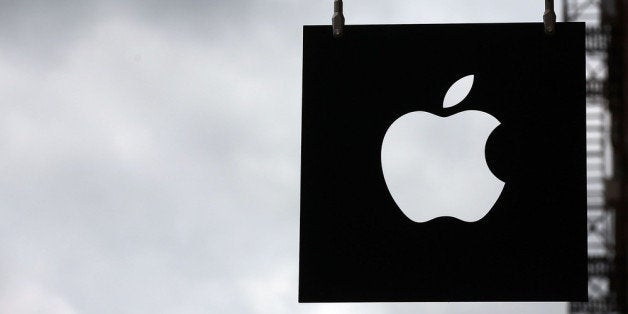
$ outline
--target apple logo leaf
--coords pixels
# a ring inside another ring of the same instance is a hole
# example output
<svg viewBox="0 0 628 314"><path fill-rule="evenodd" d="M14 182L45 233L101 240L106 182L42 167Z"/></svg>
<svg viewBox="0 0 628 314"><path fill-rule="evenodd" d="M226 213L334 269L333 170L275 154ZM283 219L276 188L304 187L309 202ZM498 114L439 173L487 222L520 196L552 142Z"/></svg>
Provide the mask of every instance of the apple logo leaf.
<svg viewBox="0 0 628 314"><path fill-rule="evenodd" d="M472 87L474 79L474 75L468 75L463 77L451 85L444 98L443 103L443 108L447 108L452 107L460 103L469 93Z"/></svg>

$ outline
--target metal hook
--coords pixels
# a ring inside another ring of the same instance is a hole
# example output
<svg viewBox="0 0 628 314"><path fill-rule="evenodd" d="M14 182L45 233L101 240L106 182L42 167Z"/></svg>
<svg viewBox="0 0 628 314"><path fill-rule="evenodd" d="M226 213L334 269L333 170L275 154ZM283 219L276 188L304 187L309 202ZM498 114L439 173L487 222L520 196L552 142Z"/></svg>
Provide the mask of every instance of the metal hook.
<svg viewBox="0 0 628 314"><path fill-rule="evenodd" d="M545 11L543 15L543 19L545 30L546 35L551 35L555 33L556 19L556 15L554 9L554 0L545 0Z"/></svg>
<svg viewBox="0 0 628 314"><path fill-rule="evenodd" d="M335 0L334 3L334 13L332 19L332 25L333 35L336 39L342 37L344 29L345 19L343 13L343 4L342 0Z"/></svg>

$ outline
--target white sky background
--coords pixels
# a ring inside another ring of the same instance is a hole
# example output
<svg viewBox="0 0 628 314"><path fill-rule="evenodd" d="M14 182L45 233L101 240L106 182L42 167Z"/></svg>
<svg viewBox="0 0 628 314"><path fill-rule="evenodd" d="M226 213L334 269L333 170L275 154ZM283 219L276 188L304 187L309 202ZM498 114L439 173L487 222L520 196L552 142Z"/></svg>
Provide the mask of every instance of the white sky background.
<svg viewBox="0 0 628 314"><path fill-rule="evenodd" d="M4 1L0 2L0 313L362 313L566 313L565 303L345 304L297 304L302 24L330 24L333 0L77 1ZM487 22L541 22L544 1L455 1L347 1L345 11L348 24Z"/></svg>

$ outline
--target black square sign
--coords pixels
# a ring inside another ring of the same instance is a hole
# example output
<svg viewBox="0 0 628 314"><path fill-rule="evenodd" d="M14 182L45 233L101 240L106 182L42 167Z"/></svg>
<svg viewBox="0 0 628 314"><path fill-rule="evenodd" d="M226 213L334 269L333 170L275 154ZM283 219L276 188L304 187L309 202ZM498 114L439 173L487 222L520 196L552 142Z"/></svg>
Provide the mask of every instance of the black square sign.
<svg viewBox="0 0 628 314"><path fill-rule="evenodd" d="M331 26L305 26L304 31L299 302L413 301L585 301L587 297L585 74L584 23L558 23L554 36L545 35L542 23L514 24L404 25L347 26L342 39L333 39Z"/></svg>

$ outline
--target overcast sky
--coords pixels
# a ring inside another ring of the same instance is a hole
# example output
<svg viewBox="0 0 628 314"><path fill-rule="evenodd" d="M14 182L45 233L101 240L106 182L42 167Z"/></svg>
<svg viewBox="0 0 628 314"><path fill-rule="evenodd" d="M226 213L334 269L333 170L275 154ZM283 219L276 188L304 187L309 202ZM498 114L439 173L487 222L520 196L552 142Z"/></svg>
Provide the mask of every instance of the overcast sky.
<svg viewBox="0 0 628 314"><path fill-rule="evenodd" d="M44 1L2 1L0 10L0 313L92 313L427 313L566 313L566 303L344 304L297 304L302 31L303 24L330 24L333 0ZM501 22L541 22L544 2L515 0L347 1L345 7L347 24Z"/></svg>

